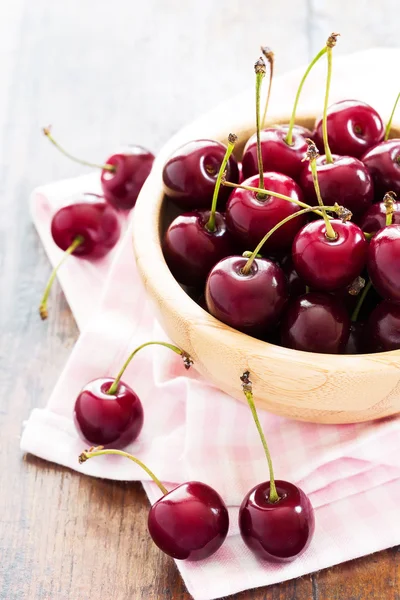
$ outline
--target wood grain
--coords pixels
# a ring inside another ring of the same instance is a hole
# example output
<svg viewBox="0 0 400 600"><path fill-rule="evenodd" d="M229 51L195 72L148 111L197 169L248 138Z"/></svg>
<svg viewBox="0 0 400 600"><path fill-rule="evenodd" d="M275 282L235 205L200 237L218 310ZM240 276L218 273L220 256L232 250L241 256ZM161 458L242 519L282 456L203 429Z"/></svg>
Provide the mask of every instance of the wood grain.
<svg viewBox="0 0 400 600"><path fill-rule="evenodd" d="M50 268L30 221L27 200L35 185L85 172L83 168L63 160L40 136L40 127L52 122L61 142L83 156L102 161L117 144L132 140L156 150L182 125L235 92L241 84L252 84L252 65L260 43L272 45L278 57L278 72L298 66L317 50L322 40L315 27L328 12L316 1L298 0L294 11L292 1L247 0L245 11L240 0L190 2L151 0L140 2L95 0L59 2L48 0L0 0L0 198L1 210L0 229L0 451L0 600L190 600L172 560L162 556L149 540L146 530L147 501L139 484L124 484L90 479L32 457L23 458L18 450L21 424L34 406L44 406L79 333L59 287L54 289L50 319L44 325L37 316L37 303ZM399 552L392 550L314 575L266 589L236 595L235 600L399 600ZM391 45L397 44L398 14L395 10L385 31L378 28L389 2L384 1L356 14L358 29L365 32L363 43L368 44L373 31L374 44ZM332 28L334 17L342 13L349 0L338 0L329 7L328 30ZM371 19L371 10L383 12ZM288 47L287 40L292 40L295 51Z"/></svg>

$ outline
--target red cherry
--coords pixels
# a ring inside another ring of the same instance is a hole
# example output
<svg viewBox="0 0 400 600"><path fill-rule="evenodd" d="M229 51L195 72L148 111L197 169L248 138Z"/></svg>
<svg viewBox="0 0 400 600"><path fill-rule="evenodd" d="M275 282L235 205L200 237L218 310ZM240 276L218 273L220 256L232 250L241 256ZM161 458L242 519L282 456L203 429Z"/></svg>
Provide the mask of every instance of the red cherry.
<svg viewBox="0 0 400 600"><path fill-rule="evenodd" d="M200 560L207 558L216 552L221 546L226 538L229 526L229 518L226 506L219 494L211 487L203 483L193 481L180 485L162 497L151 507L148 518L148 528L153 541L163 552L176 559Z"/></svg>
<svg viewBox="0 0 400 600"><path fill-rule="evenodd" d="M392 139L383 142L370 149L360 158L367 168L373 179L375 190L375 197L379 199L388 191L393 191L400 197L400 139Z"/></svg>
<svg viewBox="0 0 400 600"><path fill-rule="evenodd" d="M374 310L369 317L366 325L364 339L369 352L382 352L400 349L400 306L384 301L379 304Z"/></svg>
<svg viewBox="0 0 400 600"><path fill-rule="evenodd" d="M190 142L177 149L168 160L165 165L162 173L165 194L181 207L187 210L198 208L209 208L220 168L226 152L226 146L216 141L204 139ZM228 161L226 179L236 184L239 177L237 162L232 155ZM224 205L231 191L228 187L223 187L220 192L219 199L219 207Z"/></svg>
<svg viewBox="0 0 400 600"><path fill-rule="evenodd" d="M127 147L124 151L113 155L106 161L106 165L110 165L116 169L112 171L103 168L101 174L101 183L105 199L113 206L118 209L131 209L135 204L141 189L151 170L155 158L153 154L141 146L132 145Z"/></svg>
<svg viewBox="0 0 400 600"><path fill-rule="evenodd" d="M136 439L142 429L144 416L141 401L135 392L126 384L120 381L116 392L110 396L108 392L115 380L111 378L99 378L88 383L80 392L75 403L74 418L77 429L84 440L95 446L112 446L122 448Z"/></svg>
<svg viewBox="0 0 400 600"><path fill-rule="evenodd" d="M259 558L274 561L289 561L294 559L307 549L312 539L315 527L315 520L314 511L309 499L301 489L289 482L277 480L275 484L280 499L273 503L269 501L270 489L270 482L264 482L254 487L245 497L241 505L239 513L239 525L242 538L251 551L255 553Z"/></svg>
<svg viewBox="0 0 400 600"><path fill-rule="evenodd" d="M254 248L260 241L266 233L286 217L301 210L301 207L293 202L270 196L260 200L258 194L248 190L237 188L230 197L226 209L226 217L227 227L234 237L248 250ZM298 201L303 202L303 194L297 183L289 177L280 173L268 172L263 174L265 189L281 194ZM273 234L264 247L265 252L289 248L297 232L306 221L306 217L303 215L288 222ZM242 184L252 187L259 187L259 176L257 175L246 180Z"/></svg>
<svg viewBox="0 0 400 600"><path fill-rule="evenodd" d="M281 341L283 346L301 351L337 354L344 350L349 334L350 322L346 307L336 298L329 294L311 292L293 300L290 304L281 324Z"/></svg>
<svg viewBox="0 0 400 600"><path fill-rule="evenodd" d="M119 239L120 229L118 217L114 209L104 202L95 202L85 201L66 206L57 211L52 219L51 226L52 237L57 245L66 252L76 238L82 237L82 241L72 253L76 256L91 256L91 258L100 258L107 254L115 245Z"/></svg>
<svg viewBox="0 0 400 600"><path fill-rule="evenodd" d="M293 129L293 137L291 146L285 140L289 127L285 125L265 129L260 132L262 159L265 171L274 171L285 174L293 179L298 180L303 167L302 161L307 150L307 144L304 137L310 137L303 133L309 131L295 126ZM248 141L245 147L242 160L243 166L243 176L246 179L258 173L257 147L257 139L255 133Z"/></svg>
<svg viewBox="0 0 400 600"><path fill-rule="evenodd" d="M239 256L231 256L222 260L214 266L207 279L205 296L208 309L211 314L221 321L245 333L259 337L275 326L286 303L288 294L286 278L281 268L272 261L265 259L255 259L247 275L243 275L243 269L247 263L247 259Z"/></svg>
<svg viewBox="0 0 400 600"><path fill-rule="evenodd" d="M370 233L375 233L386 226L386 207L384 202L380 202L372 205L359 220L358 223L363 232ZM394 202L393 207L392 224L400 224L400 202Z"/></svg>
<svg viewBox="0 0 400 600"><path fill-rule="evenodd" d="M374 191L372 181L368 171L361 161L349 156L333 156L334 162L328 163L325 155L316 158L318 178L321 195L326 205L332 205L336 202L350 210L354 216L361 215L369 208L374 198ZM300 179L300 185L304 192L308 203L315 204L317 198L314 186L310 164L306 164L303 169Z"/></svg>
<svg viewBox="0 0 400 600"><path fill-rule="evenodd" d="M297 234L292 247L292 254L294 266L301 278L313 289L325 291L334 291L347 286L361 273L366 260L367 244L364 234L358 226L351 222L343 222L337 219L330 220L337 237L333 241L326 236L326 227L324 221L320 219L304 226Z"/></svg>
<svg viewBox="0 0 400 600"><path fill-rule="evenodd" d="M390 225L379 231L372 239L368 247L367 266L372 283L380 295L387 300L400 304L400 225Z"/></svg>
<svg viewBox="0 0 400 600"><path fill-rule="evenodd" d="M384 126L381 118L377 112L370 106L364 102L353 100L343 100L332 105L328 108L327 117L327 125L329 137L329 145L332 153L359 158L369 149L383 140L384 134ZM313 138L318 147L322 153L323 149L322 117L316 123Z"/></svg>
<svg viewBox="0 0 400 600"><path fill-rule="evenodd" d="M210 231L206 226L210 216L210 211L195 211L180 215L173 221L166 231L163 242L163 250L165 259L174 277L182 284L193 286L198 286L204 283L211 269L218 261L234 253L234 247L231 235L227 230L225 220L221 213L215 213L215 231Z"/></svg>

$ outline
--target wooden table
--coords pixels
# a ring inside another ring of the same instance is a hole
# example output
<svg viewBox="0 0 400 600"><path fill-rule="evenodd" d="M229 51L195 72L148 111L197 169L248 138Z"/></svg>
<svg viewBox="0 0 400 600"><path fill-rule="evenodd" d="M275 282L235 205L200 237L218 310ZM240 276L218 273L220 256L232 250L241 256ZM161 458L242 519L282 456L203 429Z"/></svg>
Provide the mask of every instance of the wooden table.
<svg viewBox="0 0 400 600"><path fill-rule="evenodd" d="M18 449L21 424L35 406L44 406L79 333L59 287L52 294L50 319L42 324L36 308L50 267L30 221L27 202L30 191L39 183L84 172L82 168L61 158L40 135L40 126L53 122L55 133L68 148L87 158L103 160L119 142L134 141L156 150L178 127L253 80L252 65L258 54L258 42L272 46L277 54L277 72L299 65L317 51L332 28L342 32L338 53L375 44L396 45L400 22L395 0L370 3L362 13L352 2L337 0L324 9L317 0L279 0L247 0L246 4L233 0L190 2L151 0L142 3L125 0L70 0L66 2L15 0L1 4L0 37L0 178L1 225L0 364L1 369L0 440L1 491L0 496L0 599L5 600L150 600L189 600L172 560L163 556L150 542L146 530L147 501L139 484L123 484L90 479L30 456L24 458ZM399 600L400 554L394 549L264 590L237 594L236 600ZM382 27L383 15L391 15Z"/></svg>

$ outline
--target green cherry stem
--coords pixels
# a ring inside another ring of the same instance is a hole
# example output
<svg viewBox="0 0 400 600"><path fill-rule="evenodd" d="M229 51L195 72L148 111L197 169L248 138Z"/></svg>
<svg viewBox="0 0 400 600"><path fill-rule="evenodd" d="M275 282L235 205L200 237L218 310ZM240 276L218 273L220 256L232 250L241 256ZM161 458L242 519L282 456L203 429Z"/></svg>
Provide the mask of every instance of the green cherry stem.
<svg viewBox="0 0 400 600"><path fill-rule="evenodd" d="M269 105L272 84L274 72L274 53L269 47L265 46L261 47L261 51L268 62L270 69L270 73L268 89L264 110L262 121L262 128L264 128Z"/></svg>
<svg viewBox="0 0 400 600"><path fill-rule="evenodd" d="M109 171L113 173L117 170L113 165L105 164L100 165L100 164L89 162L78 158L74 156L64 149L54 138L51 133L51 127L49 126L44 128L43 129L43 133L56 148L63 154L71 160L80 164L86 166L93 168L97 168Z"/></svg>
<svg viewBox="0 0 400 600"><path fill-rule="evenodd" d="M188 355L178 347L172 344L166 342L158 341L151 341L142 344L135 349L129 356L125 362L122 368L115 379L113 383L107 392L107 394L112 395L116 393L121 379L126 369L131 361L138 352L144 348L151 345L157 345L162 346L168 348L174 352L182 357L184 364L185 368L188 369L194 363Z"/></svg>
<svg viewBox="0 0 400 600"><path fill-rule="evenodd" d="M324 103L323 119L322 126L323 136L324 150L326 157L326 162L329 164L333 163L333 159L329 145L328 141L327 120L327 114L329 99L329 94L331 81L332 67L332 49L336 44L337 38L340 34L336 33L332 33L328 39L326 44L327 58L327 70L326 87Z"/></svg>
<svg viewBox="0 0 400 600"><path fill-rule="evenodd" d="M215 232L215 215L217 207L218 196L220 188L224 175L228 161L233 151L236 142L238 138L235 134L230 133L228 137L228 144L225 155L222 162L218 175L215 186L213 194L212 204L209 218L206 224L206 228L211 232Z"/></svg>
<svg viewBox="0 0 400 600"><path fill-rule="evenodd" d="M140 466L150 477L153 481L159 488L164 495L168 494L168 490L166 488L156 476L142 461L130 454L126 452L121 450L111 449L104 449L101 445L84 451L80 454L78 459L80 464L81 464L92 458L104 455L116 455L125 457L132 461L136 464Z"/></svg>
<svg viewBox="0 0 400 600"><path fill-rule="evenodd" d="M280 227L284 225L291 220L301 215L306 214L311 212L315 212L315 207L309 207L292 214L285 218L268 231L266 235L262 239L257 246L249 258L242 270L242 275L247 275L250 271L253 262L257 255L259 254L262 247L268 240ZM343 208L338 205L333 206L326 206L320 207L327 211L337 212Z"/></svg>
<svg viewBox="0 0 400 600"><path fill-rule="evenodd" d="M400 91L395 101L390 117L385 129L384 141L387 141L389 137L391 127L393 119L400 97Z"/></svg>
<svg viewBox="0 0 400 600"><path fill-rule="evenodd" d="M310 72L314 66L318 61L327 51L327 47L325 46L314 58L306 70L301 80L297 91L293 108L290 121L289 126L288 132L285 138L286 143L291 146L293 143L293 130L295 123L297 108L301 93L305 82Z"/></svg>
<svg viewBox="0 0 400 600"><path fill-rule="evenodd" d="M384 207L385 205L386 215L386 226L388 226L392 224L394 209L394 203L397 196L395 192L391 191L390 191L385 194L385 195L383 199Z"/></svg>
<svg viewBox="0 0 400 600"><path fill-rule="evenodd" d="M323 207L323 201L321 195L318 179L316 161L319 155L317 148L315 144L311 139L307 139L308 147L307 153L305 159L309 160L315 190L319 206L321 207L321 212L322 212L326 227L326 237L331 240L335 240L337 236L329 220Z"/></svg>
<svg viewBox="0 0 400 600"><path fill-rule="evenodd" d="M258 415L253 396L252 383L249 378L250 374L249 371L245 371L241 377L243 391L249 406L257 429L264 449L268 464L269 470L270 487L269 500L272 504L278 502L280 499L276 489L272 460L267 443Z"/></svg>
<svg viewBox="0 0 400 600"><path fill-rule="evenodd" d="M257 147L257 155L259 175L259 186L262 190L265 187L264 182L264 172L261 149L261 138L260 134L261 130L260 117L260 101L262 81L265 76L266 72L266 66L264 61L262 57L260 57L254 66L256 75L256 125ZM263 194L261 198L261 194L259 199L264 199L266 194Z"/></svg>
<svg viewBox="0 0 400 600"><path fill-rule="evenodd" d="M355 323L358 319L360 310L365 299L368 293L372 286L372 282L368 281L359 297L357 304L351 316L351 321Z"/></svg>
<svg viewBox="0 0 400 600"><path fill-rule="evenodd" d="M81 236L77 236L73 241L71 245L66 249L62 258L58 264L53 269L45 288L39 307L39 313L42 320L47 319L48 315L47 307L47 303L51 288L53 284L59 269L70 255L84 242L84 238Z"/></svg>

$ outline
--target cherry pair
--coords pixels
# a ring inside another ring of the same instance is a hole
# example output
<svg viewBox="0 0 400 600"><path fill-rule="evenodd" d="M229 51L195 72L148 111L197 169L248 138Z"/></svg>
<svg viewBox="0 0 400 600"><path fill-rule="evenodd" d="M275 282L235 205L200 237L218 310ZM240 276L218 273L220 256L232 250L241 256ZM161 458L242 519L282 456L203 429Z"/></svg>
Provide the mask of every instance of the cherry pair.
<svg viewBox="0 0 400 600"><path fill-rule="evenodd" d="M229 517L227 508L221 496L212 488L204 483L193 481L182 484L169 491L165 487L149 468L134 456L120 450L104 449L100 447L87 450L80 455L78 462L82 463L90 458L107 454L117 454L128 458L143 468L150 477L158 486L163 495L151 508L148 517L148 528L153 541L162 551L176 559L200 560L209 557L219 549L227 536L229 525ZM245 497L239 510L239 524L241 535L246 544L259 558L277 561L286 561L293 560L307 548L313 536L315 524L314 512L310 501L303 491L296 486L286 481L275 481L270 453L259 420L253 398L252 385L247 370L241 377L244 392L250 408L266 454L270 476L269 480L254 487Z"/></svg>

